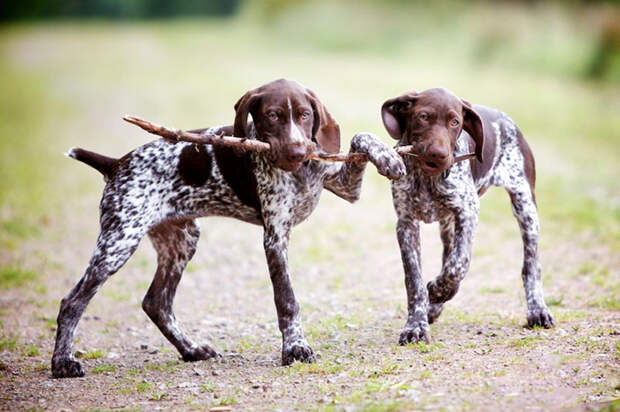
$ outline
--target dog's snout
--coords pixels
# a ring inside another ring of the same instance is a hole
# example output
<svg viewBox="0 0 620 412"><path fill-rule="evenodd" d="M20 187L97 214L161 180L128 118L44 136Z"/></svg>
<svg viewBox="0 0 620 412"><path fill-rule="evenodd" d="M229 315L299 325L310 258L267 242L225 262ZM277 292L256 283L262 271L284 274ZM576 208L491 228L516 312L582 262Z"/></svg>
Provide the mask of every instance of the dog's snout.
<svg viewBox="0 0 620 412"><path fill-rule="evenodd" d="M306 151L305 147L296 145L289 148L287 155L288 160L294 162L300 162L304 160L306 156Z"/></svg>
<svg viewBox="0 0 620 412"><path fill-rule="evenodd" d="M433 145L428 149L427 153L427 157L434 160L441 161L445 161L449 156L449 152L447 148L441 145Z"/></svg>

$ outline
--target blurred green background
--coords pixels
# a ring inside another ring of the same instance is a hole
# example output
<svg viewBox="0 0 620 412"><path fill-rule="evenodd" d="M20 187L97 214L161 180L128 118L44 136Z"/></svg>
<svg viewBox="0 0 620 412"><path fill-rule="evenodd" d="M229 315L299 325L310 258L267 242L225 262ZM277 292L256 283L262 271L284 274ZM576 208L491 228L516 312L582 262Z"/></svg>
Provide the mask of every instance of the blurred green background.
<svg viewBox="0 0 620 412"><path fill-rule="evenodd" d="M391 143L382 127L378 109L383 101L406 90L443 86L470 101L500 108L515 118L533 148L538 162L537 195L544 228L550 237L581 234L580 239L617 250L620 243L620 9L615 2L514 2L306 1L119 1L103 0L85 2L56 0L2 3L0 35L0 242L4 266L20 259L18 251L25 240L42 239L76 211L84 197L97 197L101 187L91 171L61 156L70 146L80 146L118 157L151 138L119 120L124 113L134 114L171 126L187 128L232 123L234 101L247 90L281 76L297 80L314 90L341 124L345 148L356 131L372 131ZM483 222L510 214L504 193L491 193L483 205ZM389 197L386 181L369 171L367 184L381 196ZM89 227L95 227L94 210L86 209Z"/></svg>

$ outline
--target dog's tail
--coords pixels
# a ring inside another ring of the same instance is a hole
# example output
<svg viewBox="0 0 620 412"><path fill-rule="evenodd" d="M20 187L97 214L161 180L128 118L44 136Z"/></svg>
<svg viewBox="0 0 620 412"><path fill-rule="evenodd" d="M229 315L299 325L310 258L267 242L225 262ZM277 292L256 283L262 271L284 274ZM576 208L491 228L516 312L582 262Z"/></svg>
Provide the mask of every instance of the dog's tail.
<svg viewBox="0 0 620 412"><path fill-rule="evenodd" d="M106 179L110 178L114 172L119 159L109 157L86 150L73 147L65 155L68 157L73 158L86 164L92 167L101 173L104 177Z"/></svg>

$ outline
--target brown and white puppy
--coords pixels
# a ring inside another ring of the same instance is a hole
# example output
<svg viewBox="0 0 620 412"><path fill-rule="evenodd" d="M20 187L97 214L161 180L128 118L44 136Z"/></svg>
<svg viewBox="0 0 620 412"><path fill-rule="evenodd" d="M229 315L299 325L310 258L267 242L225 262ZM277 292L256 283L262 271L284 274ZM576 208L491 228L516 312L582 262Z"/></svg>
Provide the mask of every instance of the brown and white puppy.
<svg viewBox="0 0 620 412"><path fill-rule="evenodd" d="M103 174L106 181L100 208L101 229L92 258L81 279L61 302L52 367L53 377L73 377L85 375L81 365L72 356L73 337L77 324L90 300L106 280L120 269L133 253L144 236L148 235L158 255L158 268L141 306L164 335L177 349L185 361L195 361L217 356L216 350L208 344L198 344L188 337L180 327L173 312L173 299L185 267L195 252L200 232L197 217L227 216L264 227L264 247L273 288L279 327L282 334L282 363L286 365L294 361L313 362L314 354L303 334L299 307L290 282L287 251L291 228L306 219L316 206L324 188L351 202L359 198L365 163L325 163L308 160L315 145L328 152L339 151L340 134L338 125L315 95L298 83L286 80L277 80L247 93L237 102L234 126L201 129L209 133L225 133L269 142L273 149L267 154L254 152L236 153L233 149L156 140L136 149L118 160L81 149L71 149L67 155L88 164ZM404 164L397 153L370 134L356 134L351 143L351 151L365 153L381 174L395 179L405 174ZM250 114L255 123L247 122Z"/></svg>
<svg viewBox="0 0 620 412"><path fill-rule="evenodd" d="M524 260L522 274L528 308L527 321L530 326L552 327L553 319L544 301L538 252L539 223L535 198L535 167L532 152L515 123L505 113L479 105L472 105L444 89L436 88L419 93L410 92L386 101L382 107L382 118L387 131L401 145L413 145L419 156L404 158L408 173L404 178L392 182L393 203L398 217L397 232L405 274L408 304L408 319L399 340L401 344L430 339L429 325L440 315L444 303L455 295L470 265L472 243L478 219L479 198L491 185L504 187L509 192L514 215L519 224L524 244ZM425 286L422 278L420 249L419 220L427 223L438 221L444 249L441 274ZM477 157L469 161L454 163L455 156L473 152Z"/></svg>
<svg viewBox="0 0 620 412"><path fill-rule="evenodd" d="M259 138L271 145L270 158L276 167L289 171L295 171L311 156L315 148L315 144L327 152L336 153L340 150L340 133L338 125L313 92L297 83L281 79L246 93L235 105L236 114L233 131L235 136L244 137L249 136L248 123L248 114L252 117Z"/></svg>

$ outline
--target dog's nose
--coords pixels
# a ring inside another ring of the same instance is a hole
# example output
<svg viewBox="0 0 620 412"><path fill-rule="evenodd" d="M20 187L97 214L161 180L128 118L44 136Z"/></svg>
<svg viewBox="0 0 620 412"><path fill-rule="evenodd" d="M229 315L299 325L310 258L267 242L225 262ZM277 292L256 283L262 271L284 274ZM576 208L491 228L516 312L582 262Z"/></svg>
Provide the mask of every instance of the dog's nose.
<svg viewBox="0 0 620 412"><path fill-rule="evenodd" d="M427 153L427 157L433 160L440 161L444 161L449 157L449 153L448 149L443 146L437 145L433 145L428 149Z"/></svg>
<svg viewBox="0 0 620 412"><path fill-rule="evenodd" d="M294 162L300 162L304 160L306 155L306 151L304 147L300 146L292 146L288 151L288 155L287 157L289 161Z"/></svg>

